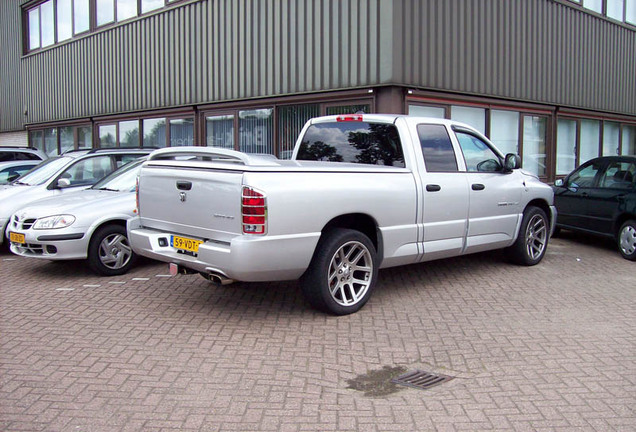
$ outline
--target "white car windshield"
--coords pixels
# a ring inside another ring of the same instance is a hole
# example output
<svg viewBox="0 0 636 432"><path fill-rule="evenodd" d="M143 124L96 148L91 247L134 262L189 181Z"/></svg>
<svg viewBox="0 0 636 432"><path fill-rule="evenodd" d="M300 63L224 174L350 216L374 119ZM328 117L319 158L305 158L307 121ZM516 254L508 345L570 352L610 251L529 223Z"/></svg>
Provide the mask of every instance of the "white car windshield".
<svg viewBox="0 0 636 432"><path fill-rule="evenodd" d="M128 163L104 178L91 187L92 189L118 191L121 192L131 192L135 190L137 177L142 163L144 162L145 158L142 158Z"/></svg>
<svg viewBox="0 0 636 432"><path fill-rule="evenodd" d="M13 183L15 184L30 185L30 186L39 185L47 181L59 172L63 168L73 161L73 158L61 156L61 157L50 158L18 178Z"/></svg>

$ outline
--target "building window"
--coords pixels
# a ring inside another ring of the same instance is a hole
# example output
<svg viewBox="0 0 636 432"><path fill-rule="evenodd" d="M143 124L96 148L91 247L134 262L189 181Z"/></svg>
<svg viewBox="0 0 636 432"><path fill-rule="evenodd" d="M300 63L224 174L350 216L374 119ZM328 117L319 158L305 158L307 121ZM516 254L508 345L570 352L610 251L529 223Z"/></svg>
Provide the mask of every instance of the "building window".
<svg viewBox="0 0 636 432"><path fill-rule="evenodd" d="M239 150L248 153L266 153L273 154L273 108L264 108L266 109L243 110L239 112Z"/></svg>
<svg viewBox="0 0 636 432"><path fill-rule="evenodd" d="M576 3L586 9L614 20L627 23L632 25L636 25L636 0L570 0L571 3Z"/></svg>
<svg viewBox="0 0 636 432"><path fill-rule="evenodd" d="M457 121L467 124L471 126L484 135L486 134L486 109L463 106L459 106L453 105L451 108L451 119Z"/></svg>
<svg viewBox="0 0 636 432"><path fill-rule="evenodd" d="M601 125L599 121L593 120L580 120L580 130L579 153L578 163L579 165L589 160L599 156L600 137Z"/></svg>
<svg viewBox="0 0 636 432"><path fill-rule="evenodd" d="M627 23L631 24L636 26L636 0L626 0L626 15L625 19Z"/></svg>
<svg viewBox="0 0 636 432"><path fill-rule="evenodd" d="M27 51L32 51L66 41L75 36L115 22L123 21L167 6L176 1L162 0L47 0L23 11L26 16L26 35ZM91 17L93 13L95 21L91 26Z"/></svg>
<svg viewBox="0 0 636 432"><path fill-rule="evenodd" d="M129 148L148 147L160 148L169 146L194 146L194 119L190 117L181 117L171 118L161 117L157 118L134 119L124 120L114 123L106 123L98 125L99 135L99 147L105 148L114 147L125 147Z"/></svg>
<svg viewBox="0 0 636 432"><path fill-rule="evenodd" d="M627 126L627 125L623 127L622 135L622 139L621 146L623 155L636 155L636 126Z"/></svg>
<svg viewBox="0 0 636 432"><path fill-rule="evenodd" d="M303 105L298 105L282 106L278 108L278 126L279 136L278 140L279 145L278 154L281 159L290 159L298 137L304 125L309 119L320 115L320 104L305 104Z"/></svg>
<svg viewBox="0 0 636 432"><path fill-rule="evenodd" d="M114 22L115 17L114 10L114 0L97 0L96 5L96 22L98 27L109 23Z"/></svg>
<svg viewBox="0 0 636 432"><path fill-rule="evenodd" d="M409 105L408 110L408 114L412 116L435 118L442 119L446 118L446 109L442 107L433 106L417 105Z"/></svg>
<svg viewBox="0 0 636 432"><path fill-rule="evenodd" d="M573 120L559 119L557 127L557 140L556 171L556 175L564 175L574 170L576 165L577 135L577 122Z"/></svg>
<svg viewBox="0 0 636 432"><path fill-rule="evenodd" d="M169 121L170 127L170 146L194 146L194 118L184 118L182 119L172 119Z"/></svg>
<svg viewBox="0 0 636 432"><path fill-rule="evenodd" d="M519 153L519 113L514 111L491 110L490 115L490 140L496 145L499 150L505 154L510 153Z"/></svg>
<svg viewBox="0 0 636 432"><path fill-rule="evenodd" d="M547 177L547 155L546 144L547 122L547 117L539 116L523 115L523 133L522 144L523 154L522 165L524 169L540 177Z"/></svg>
<svg viewBox="0 0 636 432"><path fill-rule="evenodd" d="M614 156L619 154L620 138L620 123L605 121L603 125L603 156Z"/></svg>
<svg viewBox="0 0 636 432"><path fill-rule="evenodd" d="M206 145L230 149L234 149L234 115L218 115L206 117Z"/></svg>
<svg viewBox="0 0 636 432"><path fill-rule="evenodd" d="M154 147L159 148L166 147L167 143L166 124L166 118L150 118L148 119L144 119L142 123L143 129L143 147Z"/></svg>
<svg viewBox="0 0 636 432"><path fill-rule="evenodd" d="M583 7L584 7L600 14L603 10L602 0L583 0Z"/></svg>

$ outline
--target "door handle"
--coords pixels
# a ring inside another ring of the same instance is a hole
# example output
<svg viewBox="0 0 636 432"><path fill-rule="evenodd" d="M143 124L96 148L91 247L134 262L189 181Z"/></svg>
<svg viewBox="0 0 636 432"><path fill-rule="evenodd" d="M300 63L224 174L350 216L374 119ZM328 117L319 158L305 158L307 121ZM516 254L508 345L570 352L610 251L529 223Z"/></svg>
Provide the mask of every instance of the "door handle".
<svg viewBox="0 0 636 432"><path fill-rule="evenodd" d="M471 188L476 191L483 190L485 189L485 185L483 184L472 184Z"/></svg>
<svg viewBox="0 0 636 432"><path fill-rule="evenodd" d="M192 186L192 182L188 181L177 181L176 184L177 189L180 190L191 190Z"/></svg>
<svg viewBox="0 0 636 432"><path fill-rule="evenodd" d="M436 192L441 190L441 186L439 185L433 184L429 184L427 185L426 186L426 190L429 192Z"/></svg>

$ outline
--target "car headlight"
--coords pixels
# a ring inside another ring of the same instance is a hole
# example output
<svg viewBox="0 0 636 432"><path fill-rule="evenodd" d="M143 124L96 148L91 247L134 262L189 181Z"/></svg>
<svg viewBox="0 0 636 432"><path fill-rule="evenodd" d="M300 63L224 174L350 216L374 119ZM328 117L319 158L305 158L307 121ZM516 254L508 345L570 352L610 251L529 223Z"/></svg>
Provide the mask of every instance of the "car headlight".
<svg viewBox="0 0 636 432"><path fill-rule="evenodd" d="M32 229L38 230L53 229L57 229L64 228L69 226L75 222L75 217L71 215L56 215L37 219L33 225Z"/></svg>

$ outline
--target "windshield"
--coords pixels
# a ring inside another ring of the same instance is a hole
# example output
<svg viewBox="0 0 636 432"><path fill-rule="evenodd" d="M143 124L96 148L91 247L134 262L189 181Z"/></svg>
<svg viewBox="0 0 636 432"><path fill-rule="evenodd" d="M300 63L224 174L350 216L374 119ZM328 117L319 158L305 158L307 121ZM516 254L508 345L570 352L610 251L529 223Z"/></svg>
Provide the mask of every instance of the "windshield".
<svg viewBox="0 0 636 432"><path fill-rule="evenodd" d="M136 179L142 164L146 158L140 158L125 165L104 178L91 187L92 189L109 190L123 192L134 192L136 185Z"/></svg>
<svg viewBox="0 0 636 432"><path fill-rule="evenodd" d="M47 181L59 172L64 167L74 160L73 158L61 156L48 159L36 167L16 179L13 183L35 186L33 185L39 185Z"/></svg>

